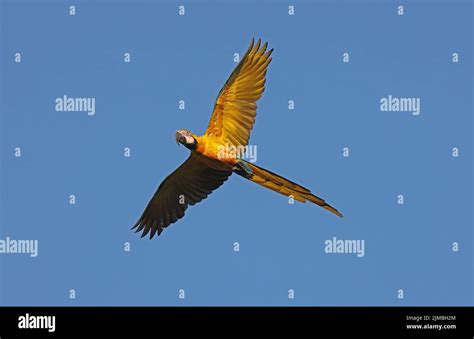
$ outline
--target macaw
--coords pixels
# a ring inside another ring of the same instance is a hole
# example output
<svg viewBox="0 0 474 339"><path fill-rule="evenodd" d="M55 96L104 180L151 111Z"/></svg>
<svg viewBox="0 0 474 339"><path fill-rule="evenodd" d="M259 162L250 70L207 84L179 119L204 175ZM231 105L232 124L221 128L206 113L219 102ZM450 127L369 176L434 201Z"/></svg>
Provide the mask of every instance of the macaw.
<svg viewBox="0 0 474 339"><path fill-rule="evenodd" d="M157 232L159 236L164 229L184 216L186 208L203 200L213 191L219 187L234 173L269 189L301 202L310 201L342 218L341 213L322 199L312 194L310 190L276 174L243 159L237 154L230 152L222 156L223 146L235 146L233 149L247 145L256 118L257 102L263 95L267 69L272 59L273 48L267 51L268 42L261 46L261 39L255 45L253 38L250 46L218 94L210 121L204 135L198 136L186 129L181 129L176 132L176 142L183 145L191 151L186 161L167 177L160 185L139 219L133 227L138 232L142 231L142 238L150 233L150 240Z"/></svg>

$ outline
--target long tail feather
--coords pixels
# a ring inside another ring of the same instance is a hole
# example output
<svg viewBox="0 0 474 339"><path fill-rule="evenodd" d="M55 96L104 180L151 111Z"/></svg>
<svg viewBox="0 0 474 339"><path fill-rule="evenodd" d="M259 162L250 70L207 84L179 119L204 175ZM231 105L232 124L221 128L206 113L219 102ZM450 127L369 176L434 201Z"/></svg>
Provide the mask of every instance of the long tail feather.
<svg viewBox="0 0 474 339"><path fill-rule="evenodd" d="M333 213L340 217L344 216L336 209L327 203L323 199L312 194L310 190L272 172L245 161L241 160L234 166L234 172L247 179L267 188L286 196L292 196L296 200L302 202L310 201Z"/></svg>

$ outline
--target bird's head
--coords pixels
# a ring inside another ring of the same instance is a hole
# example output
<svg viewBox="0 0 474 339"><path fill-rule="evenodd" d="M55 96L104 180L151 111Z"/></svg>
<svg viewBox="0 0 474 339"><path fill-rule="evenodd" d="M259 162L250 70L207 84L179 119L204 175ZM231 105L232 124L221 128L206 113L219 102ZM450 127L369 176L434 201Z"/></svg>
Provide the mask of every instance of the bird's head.
<svg viewBox="0 0 474 339"><path fill-rule="evenodd" d="M189 149L193 149L197 146L197 142L196 138L194 134L188 130L184 129L181 129L176 132L176 141L178 145L182 144Z"/></svg>

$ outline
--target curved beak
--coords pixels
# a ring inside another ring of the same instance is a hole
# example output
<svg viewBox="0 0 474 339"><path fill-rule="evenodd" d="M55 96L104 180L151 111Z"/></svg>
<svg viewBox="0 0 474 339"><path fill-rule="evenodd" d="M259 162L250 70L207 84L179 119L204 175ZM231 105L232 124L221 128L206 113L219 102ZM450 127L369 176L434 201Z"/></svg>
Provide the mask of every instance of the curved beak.
<svg viewBox="0 0 474 339"><path fill-rule="evenodd" d="M180 133L176 132L175 139L176 137L176 143L179 145L183 143L184 141L185 143L185 139Z"/></svg>

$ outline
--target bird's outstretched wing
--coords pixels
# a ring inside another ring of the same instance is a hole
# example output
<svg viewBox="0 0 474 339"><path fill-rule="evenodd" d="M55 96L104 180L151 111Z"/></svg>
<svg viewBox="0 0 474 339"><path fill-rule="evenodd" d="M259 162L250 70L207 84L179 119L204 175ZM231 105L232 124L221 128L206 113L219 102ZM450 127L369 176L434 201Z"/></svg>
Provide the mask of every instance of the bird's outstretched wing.
<svg viewBox="0 0 474 339"><path fill-rule="evenodd" d="M183 217L188 205L193 205L204 199L214 190L223 184L232 172L230 171L213 169L206 165L195 155L192 152L188 159L162 182L140 218L132 229L137 228L136 232L143 231L142 238L150 232L150 240L157 232L159 236L163 229Z"/></svg>
<svg viewBox="0 0 474 339"><path fill-rule="evenodd" d="M207 129L205 135L212 138L216 138L220 143L238 146L240 145L245 146L248 142L251 130L255 121L257 107L256 103L260 98L264 91L265 79L267 67L271 61L271 54L273 49L266 51L267 47L267 43L260 48L261 42L260 38L255 46L252 38L252 42L247 51L226 82L219 94L216 100L213 112Z"/></svg>

